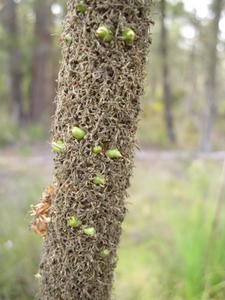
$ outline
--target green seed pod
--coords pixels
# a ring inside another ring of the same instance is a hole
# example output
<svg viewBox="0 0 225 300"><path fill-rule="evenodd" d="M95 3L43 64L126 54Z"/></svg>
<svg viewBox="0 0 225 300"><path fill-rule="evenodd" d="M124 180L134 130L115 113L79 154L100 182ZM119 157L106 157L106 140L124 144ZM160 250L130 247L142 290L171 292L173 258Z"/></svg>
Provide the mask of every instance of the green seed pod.
<svg viewBox="0 0 225 300"><path fill-rule="evenodd" d="M112 39L112 33L111 31L107 26L103 25L101 27L100 25L96 32L98 38L103 41L108 42L110 42Z"/></svg>
<svg viewBox="0 0 225 300"><path fill-rule="evenodd" d="M75 216L71 216L68 220L67 226L68 225L70 227L74 228L80 226L81 225L81 221L78 220L78 218L77 220Z"/></svg>
<svg viewBox="0 0 225 300"><path fill-rule="evenodd" d="M110 254L110 250L105 248L101 253L102 256L105 257L109 256Z"/></svg>
<svg viewBox="0 0 225 300"><path fill-rule="evenodd" d="M103 177L95 176L93 179L93 183L97 185L104 185L105 183L105 178Z"/></svg>
<svg viewBox="0 0 225 300"><path fill-rule="evenodd" d="M92 148L92 152L96 154L100 154L102 151L102 147L99 145L94 146Z"/></svg>
<svg viewBox="0 0 225 300"><path fill-rule="evenodd" d="M65 35L65 39L67 42L71 42L72 41L72 37L69 33Z"/></svg>
<svg viewBox="0 0 225 300"><path fill-rule="evenodd" d="M87 7L84 2L85 1L81 1L77 4L76 8L77 12L84 13L85 13L85 12L87 8Z"/></svg>
<svg viewBox="0 0 225 300"><path fill-rule="evenodd" d="M136 34L135 33L131 28L127 27L123 29L122 32L122 39L128 44L133 42L135 38Z"/></svg>
<svg viewBox="0 0 225 300"><path fill-rule="evenodd" d="M56 142L53 141L51 145L52 149L54 153L60 153L63 149L64 151L65 146L63 142L61 140L57 140Z"/></svg>
<svg viewBox="0 0 225 300"><path fill-rule="evenodd" d="M106 151L106 154L108 157L113 159L114 158L118 158L122 157L121 153L120 152L116 147L115 149L113 149Z"/></svg>
<svg viewBox="0 0 225 300"><path fill-rule="evenodd" d="M84 233L89 236L94 236L96 233L96 231L94 227L85 227L83 230Z"/></svg>
<svg viewBox="0 0 225 300"><path fill-rule="evenodd" d="M86 134L86 132L78 127L73 127L72 130L72 134L75 139L80 140L84 138Z"/></svg>

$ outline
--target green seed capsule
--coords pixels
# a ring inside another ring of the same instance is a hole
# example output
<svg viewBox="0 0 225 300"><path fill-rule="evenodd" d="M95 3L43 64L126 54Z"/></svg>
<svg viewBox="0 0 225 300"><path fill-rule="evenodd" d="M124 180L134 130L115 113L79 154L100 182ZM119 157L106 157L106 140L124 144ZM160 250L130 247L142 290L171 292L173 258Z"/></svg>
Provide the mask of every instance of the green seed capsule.
<svg viewBox="0 0 225 300"><path fill-rule="evenodd" d="M93 179L93 183L97 185L104 185L105 183L105 178L103 177L95 176Z"/></svg>
<svg viewBox="0 0 225 300"><path fill-rule="evenodd" d="M94 236L96 233L96 231L94 227L87 227L83 229L83 231L86 235L90 236Z"/></svg>
<svg viewBox="0 0 225 300"><path fill-rule="evenodd" d="M110 250L108 249L104 249L101 254L103 257L106 257L110 255Z"/></svg>
<svg viewBox="0 0 225 300"><path fill-rule="evenodd" d="M60 140L55 141L57 142L52 142L51 146L54 153L60 153L65 147L64 143Z"/></svg>
<svg viewBox="0 0 225 300"><path fill-rule="evenodd" d="M65 39L67 42L71 42L72 40L72 38L70 34L68 34L70 33L66 34Z"/></svg>
<svg viewBox="0 0 225 300"><path fill-rule="evenodd" d="M70 217L67 224L69 224L67 225L73 228L77 227L81 225L81 221L77 220L74 215L73 217L72 215L72 217Z"/></svg>
<svg viewBox="0 0 225 300"><path fill-rule="evenodd" d="M112 39L112 33L111 31L107 26L103 25L101 27L100 25L96 32L98 38L103 41L108 42L110 42Z"/></svg>
<svg viewBox="0 0 225 300"><path fill-rule="evenodd" d="M108 157L113 159L114 158L118 158L122 157L121 153L120 152L116 147L115 149L113 149L106 151L106 154Z"/></svg>
<svg viewBox="0 0 225 300"><path fill-rule="evenodd" d="M122 32L122 39L128 44L133 42L135 38L136 34L135 33L131 28L127 27L123 29Z"/></svg>
<svg viewBox="0 0 225 300"><path fill-rule="evenodd" d="M77 12L84 13L85 13L85 12L87 8L87 7L84 2L85 1L81 1L77 4L76 8Z"/></svg>
<svg viewBox="0 0 225 300"><path fill-rule="evenodd" d="M102 147L99 145L97 145L92 148L92 152L96 154L100 154L102 151Z"/></svg>
<svg viewBox="0 0 225 300"><path fill-rule="evenodd" d="M73 127L72 130L72 134L75 139L80 140L84 138L86 134L86 132L78 127Z"/></svg>

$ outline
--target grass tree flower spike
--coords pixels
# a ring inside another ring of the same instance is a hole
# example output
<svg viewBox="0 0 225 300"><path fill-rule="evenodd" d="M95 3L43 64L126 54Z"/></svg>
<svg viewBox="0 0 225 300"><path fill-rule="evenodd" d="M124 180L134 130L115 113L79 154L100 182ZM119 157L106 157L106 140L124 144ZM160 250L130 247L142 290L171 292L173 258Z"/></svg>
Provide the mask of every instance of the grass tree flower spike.
<svg viewBox="0 0 225 300"><path fill-rule="evenodd" d="M129 44L133 42L135 38L136 34L135 33L131 28L127 27L123 29L122 32L122 38L125 42L125 43Z"/></svg>
<svg viewBox="0 0 225 300"><path fill-rule="evenodd" d="M52 128L53 140L62 139L65 143L65 149L63 153L54 157L54 171L53 175L55 190L50 213L51 217L44 242L39 273L41 274L39 298L45 300L57 300L61 299L72 300L108 300L112 298L112 291L117 260L116 251L119 244L123 221L126 213L126 198L134 163L133 158L136 138L135 138L140 109L140 98L142 94L145 74L145 68L149 46L151 41L149 34L151 22L150 14L151 10L150 0L123 1L119 0L83 0L87 7L85 14L77 11L77 6L82 0L66 0L67 13L63 22L62 37L62 54L61 65L58 78L58 88L56 98L57 107ZM138 37L133 44L125 45L134 39L134 33L130 31L124 32L124 42L122 38L122 30L129 26L133 28ZM73 226L77 225L76 218L82 220L82 225L75 228L68 226L68 219L73 216L69 223ZM69 32L72 38L71 44L65 41L65 36ZM105 247L111 251L107 258L108 251L104 251L105 257L101 255Z"/></svg>
<svg viewBox="0 0 225 300"><path fill-rule="evenodd" d="M106 26L105 25L101 25L101 27L100 25L96 32L98 38L101 40L106 42L110 42L112 39L112 33L110 29Z"/></svg>
<svg viewBox="0 0 225 300"><path fill-rule="evenodd" d="M87 8L86 3L85 5L84 1L81 1L77 4L76 8L77 12L84 13L85 13L85 12Z"/></svg>
<svg viewBox="0 0 225 300"><path fill-rule="evenodd" d="M121 158L122 156L120 152L116 147L115 149L107 150L106 153L107 157L114 159L115 158L116 159L117 158Z"/></svg>
<svg viewBox="0 0 225 300"><path fill-rule="evenodd" d="M63 142L61 140L57 140L56 142L53 141L51 145L52 149L54 153L60 153L63 149L64 151L65 146Z"/></svg>
<svg viewBox="0 0 225 300"><path fill-rule="evenodd" d="M75 127L72 128L72 134L75 139L80 140L84 138L86 134L86 132L80 128L75 126Z"/></svg>

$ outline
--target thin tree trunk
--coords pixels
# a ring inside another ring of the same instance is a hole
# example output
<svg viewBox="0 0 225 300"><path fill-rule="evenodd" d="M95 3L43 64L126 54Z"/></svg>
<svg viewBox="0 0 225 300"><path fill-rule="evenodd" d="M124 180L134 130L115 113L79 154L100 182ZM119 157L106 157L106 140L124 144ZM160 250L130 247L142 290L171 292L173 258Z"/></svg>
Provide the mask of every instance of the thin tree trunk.
<svg viewBox="0 0 225 300"><path fill-rule="evenodd" d="M16 13L16 3L12 0L3 0L4 7L2 13L2 20L5 30L7 37L8 45L7 49L8 53L9 79L10 99L10 109L13 121L18 124L20 124L22 120L22 101L21 82L22 78L21 65L21 59L20 48L18 38L17 16Z"/></svg>
<svg viewBox="0 0 225 300"><path fill-rule="evenodd" d="M189 91L186 101L187 112L188 116L193 123L200 133L201 129L201 123L199 119L199 115L195 112L196 106L198 102L198 86L197 81L196 60L196 48L195 43L193 43L192 48L190 52L190 55L188 63L190 67L190 71L187 78L188 82L190 82Z"/></svg>
<svg viewBox="0 0 225 300"><path fill-rule="evenodd" d="M220 22L223 0L214 0L213 5L213 9L215 16L212 22L211 41L209 47L208 68L207 72L206 85L206 99L204 115L202 127L202 131L200 144L201 150L207 152L211 151L212 145L212 136L214 117L215 113L216 99L216 80L217 58L217 46L218 42L219 24L219 20Z"/></svg>
<svg viewBox="0 0 225 300"><path fill-rule="evenodd" d="M164 110L164 114L168 137L170 141L170 142L174 143L176 142L176 138L174 129L173 118L171 110L171 95L170 82L170 78L168 62L168 40L166 27L165 23L166 9L166 2L165 0L161 0L160 4L161 12L161 46L160 44L162 58L161 56L162 64L162 78L163 88Z"/></svg>
<svg viewBox="0 0 225 300"><path fill-rule="evenodd" d="M198 85L198 77L197 66L196 37L193 41L192 48L191 47L188 63L190 69L187 78L187 82L190 82L189 91L186 101L187 106L187 110L188 116L193 123L200 133L201 129L201 122L199 119L199 115L195 110L198 105L199 92ZM190 22L193 27L195 30L196 35L198 35L200 31L200 23L197 17L195 11L195 14L190 18Z"/></svg>
<svg viewBox="0 0 225 300"><path fill-rule="evenodd" d="M50 221L45 239L40 267L41 285L41 294L40 299L95 300L109 300L113 281L113 273L116 266L116 254L121 232L121 225L126 212L125 199L130 176L132 172L135 137L140 106L140 96L143 90L144 70L149 42L150 9L148 0L123 1L117 0L86 0L87 9L84 13L78 12L76 6L79 1L67 0L68 13L65 19L62 36L62 62L58 80L57 107L53 129L53 141L61 140L64 144L64 148L57 152L54 162L54 182L55 192L51 206ZM96 33L100 25L106 25L112 31L112 41L100 41ZM121 32L126 27L130 27L136 32L136 37L133 42L126 44L121 38ZM78 140L73 137L71 130L74 126L79 127L80 136L86 133L83 139ZM100 145L102 149L101 153L95 154L93 149L94 145ZM117 158L112 158L112 152L106 151L113 148L117 148Z"/></svg>
<svg viewBox="0 0 225 300"><path fill-rule="evenodd" d="M31 84L30 107L30 116L32 121L41 121L46 108L48 104L49 100L48 98L49 94L48 90L51 85L49 73L49 66L51 50L52 46L52 42L50 34L51 16L51 1L44 1L36 0L34 4L34 9L36 18L34 34L34 38L35 38L32 57L31 76Z"/></svg>

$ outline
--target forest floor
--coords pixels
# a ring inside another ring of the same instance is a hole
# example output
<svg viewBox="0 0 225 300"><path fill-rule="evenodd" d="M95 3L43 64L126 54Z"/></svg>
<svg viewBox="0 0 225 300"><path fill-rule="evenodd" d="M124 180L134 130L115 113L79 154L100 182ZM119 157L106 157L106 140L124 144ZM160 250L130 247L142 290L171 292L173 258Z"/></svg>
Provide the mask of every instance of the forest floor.
<svg viewBox="0 0 225 300"><path fill-rule="evenodd" d="M119 258L113 294L115 300L218 300L225 299L225 252L225 208L222 204L218 215L216 208L218 204L219 194L222 189L221 175L223 167L224 153L199 154L187 152L163 152L143 150L136 153L136 165L127 203L128 213L124 223L121 244L118 252ZM29 230L30 217L29 215L30 205L36 203L46 185L51 183L53 165L51 152L47 146L36 145L31 147L7 148L0 150L0 249L0 299L27 300L32 300L37 292L37 279L33 276L37 273L41 249L41 239ZM213 229L213 223L216 218L217 227Z"/></svg>

